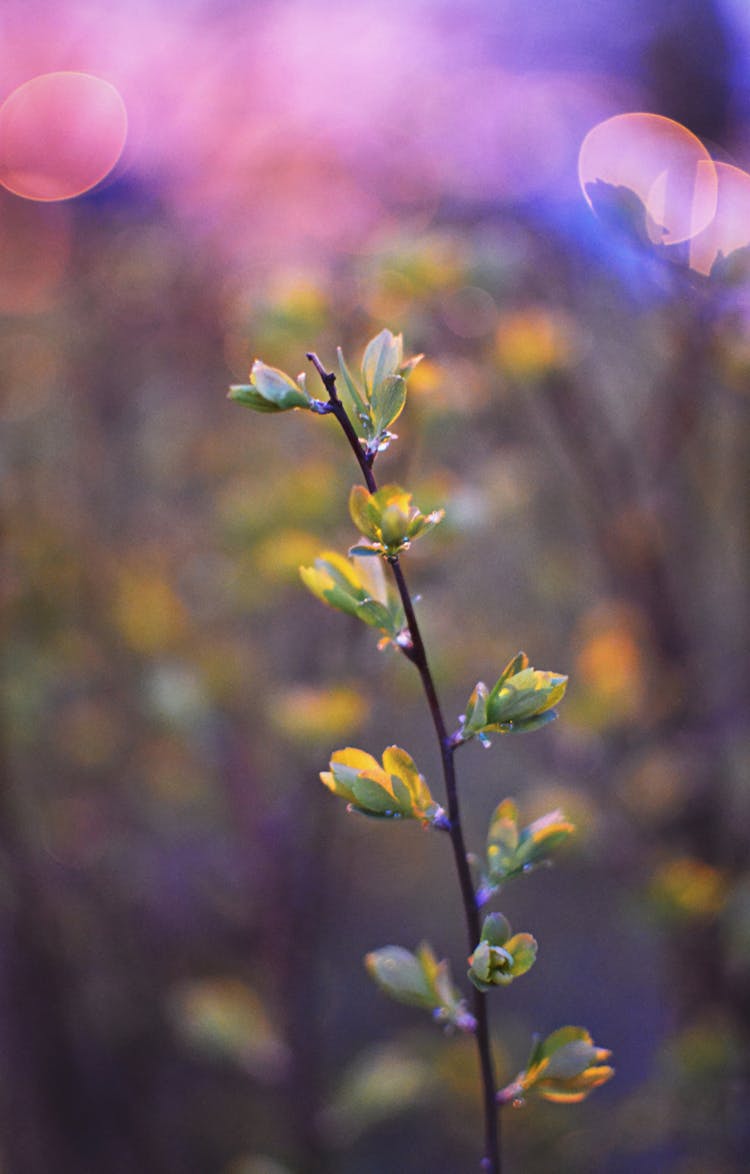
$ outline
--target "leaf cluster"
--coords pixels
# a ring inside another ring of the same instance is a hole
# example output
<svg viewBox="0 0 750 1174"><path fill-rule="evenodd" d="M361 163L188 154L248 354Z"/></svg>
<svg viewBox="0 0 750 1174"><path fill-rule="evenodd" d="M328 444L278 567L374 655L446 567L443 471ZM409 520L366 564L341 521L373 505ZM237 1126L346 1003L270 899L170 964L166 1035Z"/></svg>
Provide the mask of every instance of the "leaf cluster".
<svg viewBox="0 0 750 1174"><path fill-rule="evenodd" d="M507 985L530 969L536 960L537 941L528 933L513 934L509 922L501 913L493 913L484 919L480 942L470 957L468 975L473 984L481 991L486 992L496 985Z"/></svg>
<svg viewBox="0 0 750 1174"><path fill-rule="evenodd" d="M405 361L403 357L403 338L401 334L393 335L390 330L385 329L369 342L364 352L359 377L353 376L339 347L337 352L342 383L342 398L356 431L364 442L366 452L371 456L387 447L394 435L389 431L403 410L406 399L406 379L423 356L417 356Z"/></svg>
<svg viewBox="0 0 750 1174"><path fill-rule="evenodd" d="M353 555L347 558L335 552L325 551L314 562L313 566L300 568L301 578L311 592L330 607L356 617L369 626L381 631L384 643L397 642L405 626L405 617L399 597L388 587L381 563Z"/></svg>
<svg viewBox="0 0 750 1174"><path fill-rule="evenodd" d="M486 867L480 868L480 885L478 891L478 902L483 905L506 881L549 862L550 853L567 841L576 831L574 824L567 820L561 810L555 809L527 825L519 828L519 812L515 801L506 797L496 808L491 817L487 838Z"/></svg>
<svg viewBox="0 0 750 1174"><path fill-rule="evenodd" d="M335 794L345 799L351 809L376 818L403 819L417 819L427 826L447 827L447 819L443 810L434 800L428 787L410 755L399 747L391 746L384 751L381 766L374 757L359 749L347 748L335 752L330 761L330 771L320 773L321 781Z"/></svg>
<svg viewBox="0 0 750 1174"><path fill-rule="evenodd" d="M441 509L425 515L412 503L412 495L396 484L387 484L371 494L364 486L354 486L350 494L349 505L351 517L363 536L370 539L370 543L361 543L351 548L350 553L362 556L382 555L391 558L408 547L413 540L430 530L442 520L445 511Z"/></svg>
<svg viewBox="0 0 750 1174"><path fill-rule="evenodd" d="M466 712L461 718L460 741L466 741L476 736L487 745L487 734L495 732L506 733L526 732L540 728L556 718L557 714L553 707L564 698L568 677L548 671L537 670L530 666L528 658L524 652L519 652L507 665L491 690L482 682L478 682L467 703Z"/></svg>
<svg viewBox="0 0 750 1174"><path fill-rule="evenodd" d="M525 1095L533 1094L549 1101L561 1103L574 1103L582 1101L589 1093L610 1079L614 1074L614 1069L606 1063L612 1053L596 1046L589 1032L584 1027L566 1026L555 1031L544 1039L537 1037L534 1041L526 1067L498 1096L498 1102L522 1101Z"/></svg>

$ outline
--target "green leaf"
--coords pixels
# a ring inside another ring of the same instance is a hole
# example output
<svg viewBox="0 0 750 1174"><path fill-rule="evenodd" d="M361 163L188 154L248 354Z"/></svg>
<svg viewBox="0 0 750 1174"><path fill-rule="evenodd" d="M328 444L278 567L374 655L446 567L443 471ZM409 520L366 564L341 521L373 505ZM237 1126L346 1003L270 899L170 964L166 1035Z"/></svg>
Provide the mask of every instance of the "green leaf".
<svg viewBox="0 0 750 1174"><path fill-rule="evenodd" d="M423 942L414 953L397 946L388 946L370 953L365 957L365 965L371 976L386 994L400 1002L418 1006L431 1012L438 1023L451 1025L466 1033L475 1031L476 1023L452 982L448 960L438 961L431 947Z"/></svg>
<svg viewBox="0 0 750 1174"><path fill-rule="evenodd" d="M547 859L552 852L576 832L575 826L557 809L544 815L519 831L518 824L519 814L515 801L505 798L493 812L488 830L487 845L487 871L484 879L490 888L497 889L507 880L536 866Z"/></svg>
<svg viewBox="0 0 750 1174"><path fill-rule="evenodd" d="M435 527L444 518L445 514L444 508L432 512L428 515L419 514L411 518L407 531L407 536L410 542L425 534Z"/></svg>
<svg viewBox="0 0 750 1174"><path fill-rule="evenodd" d="M513 720L505 722L489 723L485 726L485 731L509 734L527 733L542 727L557 719L557 710L551 709L525 720Z"/></svg>
<svg viewBox="0 0 750 1174"><path fill-rule="evenodd" d="M400 373L407 380L409 376L425 356L422 354L418 354L403 362L399 368Z"/></svg>
<svg viewBox="0 0 750 1174"><path fill-rule="evenodd" d="M593 1042L589 1032L586 1028L577 1026L566 1026L556 1030L539 1043L537 1049L537 1062L548 1060L561 1049L572 1043L585 1042L589 1044Z"/></svg>
<svg viewBox="0 0 750 1174"><path fill-rule="evenodd" d="M568 677L527 667L516 673L502 676L490 692L487 709L488 725L525 722L552 708L564 696Z"/></svg>
<svg viewBox="0 0 750 1174"><path fill-rule="evenodd" d="M488 744L485 736L491 732L508 733L530 732L556 719L557 713L552 707L564 696L568 677L531 668L525 653L520 652L510 661L489 693L483 683L478 684L468 703L459 733L464 741L476 736Z"/></svg>
<svg viewBox="0 0 750 1174"><path fill-rule="evenodd" d="M516 978L528 972L536 961L538 946L533 936L527 933L519 933L510 938L505 944L504 948L513 958L510 977Z"/></svg>
<svg viewBox="0 0 750 1174"><path fill-rule="evenodd" d="M378 494L373 495L363 486L357 485L352 488L349 498L349 509L351 518L362 535L376 540L380 538L379 526L380 520L380 508L378 500Z"/></svg>
<svg viewBox="0 0 750 1174"><path fill-rule="evenodd" d="M598 1050L590 1040L580 1039L568 1043L554 1052L550 1057L544 1073L545 1079L568 1079L580 1074L597 1061Z"/></svg>
<svg viewBox="0 0 750 1174"><path fill-rule="evenodd" d="M396 746L390 746L383 752L383 767L390 777L395 790L397 781L402 784L409 797L408 804L412 811L420 817L430 820L441 810L435 802L424 779L419 773L413 760L407 752Z"/></svg>
<svg viewBox="0 0 750 1174"><path fill-rule="evenodd" d="M300 574L303 581L310 591L328 605L356 617L359 605L369 597L355 575L352 564L335 552L324 552L314 563L313 567L300 567Z"/></svg>
<svg viewBox="0 0 750 1174"><path fill-rule="evenodd" d="M340 346L337 351L339 366L345 392L343 399L353 423L358 433L363 433L366 439L371 439L374 434L371 414L369 405L363 396L347 365Z"/></svg>
<svg viewBox="0 0 750 1174"><path fill-rule="evenodd" d="M368 598L359 603L354 614L369 626L376 628L387 633L394 639L401 630L401 624L395 625L393 615L382 603L372 598Z"/></svg>
<svg viewBox="0 0 750 1174"><path fill-rule="evenodd" d="M529 667L529 660L527 655L523 651L519 651L508 663L501 674L499 679L494 688L499 689L508 678L515 675Z"/></svg>
<svg viewBox="0 0 750 1174"><path fill-rule="evenodd" d="M491 990L491 984L490 980L492 964L492 951L488 942L480 942L470 958L470 968L468 972L468 976L477 988L483 991Z"/></svg>
<svg viewBox="0 0 750 1174"><path fill-rule="evenodd" d="M482 682L478 682L467 703L466 712L462 720L461 735L465 738L484 727L487 721L487 710L488 690L486 685Z"/></svg>
<svg viewBox="0 0 750 1174"><path fill-rule="evenodd" d="M387 377L377 391L373 393L372 410L375 434L381 436L387 431L400 415L406 402L406 381L401 375L392 375Z"/></svg>
<svg viewBox="0 0 750 1174"><path fill-rule="evenodd" d="M402 779L398 775L390 774L390 783L398 808L407 813L411 811L413 807L412 797L408 787Z"/></svg>
<svg viewBox="0 0 750 1174"><path fill-rule="evenodd" d="M265 399L283 408L293 406L307 406L308 400L295 380L279 369L268 366L260 360L255 360L251 370L251 382Z"/></svg>
<svg viewBox="0 0 750 1174"><path fill-rule="evenodd" d="M353 786L362 772L370 771L379 769L376 759L365 752L355 748L347 748L333 754L330 764L330 772L322 772L320 776L322 782L333 792L349 802L354 802Z"/></svg>
<svg viewBox="0 0 750 1174"><path fill-rule="evenodd" d="M301 578L310 591L329 606L360 619L368 625L381 631L391 640L395 640L403 628L405 620L400 602L395 596L390 594L382 569L370 559L354 558L348 559L335 552L326 551L315 561L313 567L300 567Z"/></svg>
<svg viewBox="0 0 750 1174"><path fill-rule="evenodd" d="M567 821L560 810L555 810L538 819L522 830L515 859L521 867L535 863L544 858L572 836L575 832L575 825Z"/></svg>
<svg viewBox="0 0 750 1174"><path fill-rule="evenodd" d="M339 347L338 353L342 384L342 399L359 436L365 441L370 456L385 448L392 437L388 430L403 410L406 397L406 379L422 356L417 356L404 363L402 335L394 335L388 330L383 330L366 345L361 368L361 384L352 374Z"/></svg>
<svg viewBox="0 0 750 1174"><path fill-rule="evenodd" d="M274 413L285 410L274 403L268 401L251 385L231 385L228 395L229 399L258 412Z"/></svg>
<svg viewBox="0 0 750 1174"><path fill-rule="evenodd" d="M381 783L370 778L366 775L360 773L351 785L355 806L370 814L392 817L408 813L399 811L397 800L390 790L386 789Z"/></svg>
<svg viewBox="0 0 750 1174"><path fill-rule="evenodd" d="M484 921L481 934L481 940L488 943L492 946L504 946L511 936L511 928L509 923L502 913L494 913L487 916Z"/></svg>
<svg viewBox="0 0 750 1174"><path fill-rule="evenodd" d="M390 330L384 329L367 344L362 361L362 375L366 393L373 404L383 382L388 378L398 375L403 359L403 340L401 334L394 336Z"/></svg>
<svg viewBox="0 0 750 1174"><path fill-rule="evenodd" d="M404 948L397 946L388 946L366 954L365 965L370 976L381 988L384 992L397 1001L431 1010L439 1006L434 987L429 981L419 958Z"/></svg>
<svg viewBox="0 0 750 1174"><path fill-rule="evenodd" d="M251 370L251 384L246 386L235 385L231 388L229 394L231 399L257 411L270 412L291 410L297 408L310 408L311 400L306 390L284 372L256 360Z"/></svg>
<svg viewBox="0 0 750 1174"><path fill-rule="evenodd" d="M609 1050L596 1046L586 1028L569 1026L558 1029L544 1040L535 1039L526 1070L519 1075L507 1091L511 1096L516 1092L532 1092L547 1100L560 1103L574 1103L582 1100L595 1088L606 1082L614 1075L614 1071L606 1062L610 1056Z"/></svg>
<svg viewBox="0 0 750 1174"><path fill-rule="evenodd" d="M351 563L354 572L369 597L376 600L389 607L392 601L400 609L400 599L391 587L391 581L386 576L385 569L381 561L370 557L352 556Z"/></svg>
<svg viewBox="0 0 750 1174"><path fill-rule="evenodd" d="M514 799L506 798L498 804L491 818L488 836L489 841L496 844L510 854L514 853L519 841L518 823L519 812Z"/></svg>
<svg viewBox="0 0 750 1174"><path fill-rule="evenodd" d="M360 543L349 548L348 554L353 557L366 557L370 558L379 556L381 552L380 548L376 545L369 545Z"/></svg>
<svg viewBox="0 0 750 1174"><path fill-rule="evenodd" d="M534 1037L527 1067L504 1089L499 1092L497 1099L500 1104L522 1100L524 1094L532 1093L552 1102L563 1103L575 1103L584 1099L593 1090L614 1076L614 1071L606 1062L610 1056L609 1050L596 1047L587 1029L578 1027L563 1027L544 1039Z"/></svg>

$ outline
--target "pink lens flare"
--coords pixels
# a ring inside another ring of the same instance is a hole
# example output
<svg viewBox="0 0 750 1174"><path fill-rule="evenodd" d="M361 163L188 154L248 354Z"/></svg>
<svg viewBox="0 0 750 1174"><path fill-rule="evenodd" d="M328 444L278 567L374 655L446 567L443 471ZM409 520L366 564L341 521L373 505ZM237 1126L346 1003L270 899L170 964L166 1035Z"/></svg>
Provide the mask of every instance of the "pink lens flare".
<svg viewBox="0 0 750 1174"><path fill-rule="evenodd" d="M595 211L599 196L634 195L641 204L645 220L645 231L652 243L670 245L691 239L707 227L716 214L718 186L716 168L708 152L697 137L680 124L663 116L646 113L627 113L605 120L594 127L584 139L579 155L579 180L586 199Z"/></svg>
<svg viewBox="0 0 750 1174"><path fill-rule="evenodd" d="M714 217L707 227L690 241L689 263L691 268L705 275L710 273L715 261L728 257L737 250L750 247L750 176L746 171L726 163L716 162L714 166L718 181L717 211Z"/></svg>
<svg viewBox="0 0 750 1174"><path fill-rule="evenodd" d="M91 189L109 173L120 158L127 135L127 111L118 90L106 80L84 73L64 71L40 75L22 84L8 96L0 109L0 184L18 196L37 201L54 201L71 199Z"/></svg>

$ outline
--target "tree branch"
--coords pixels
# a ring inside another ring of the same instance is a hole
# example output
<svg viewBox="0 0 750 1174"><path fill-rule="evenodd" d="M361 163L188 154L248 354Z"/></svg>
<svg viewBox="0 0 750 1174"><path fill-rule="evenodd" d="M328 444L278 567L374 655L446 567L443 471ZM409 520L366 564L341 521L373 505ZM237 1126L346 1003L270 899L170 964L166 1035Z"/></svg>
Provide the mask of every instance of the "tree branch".
<svg viewBox="0 0 750 1174"><path fill-rule="evenodd" d="M457 743L448 733L411 597L398 556L387 557L403 607L411 641L409 657L419 673L439 744L450 825L449 832L461 894L470 954L475 949L481 934L479 909L470 870L462 827L454 759ZM480 1167L485 1174L501 1174L500 1126L486 995L474 987L473 992L473 1010L476 1021L476 1038L482 1082L485 1131L484 1157ZM370 493L376 492L377 486L369 461L336 390L336 374L326 371L315 353L308 353L307 357L315 367L329 396L331 411L338 421L357 460Z"/></svg>

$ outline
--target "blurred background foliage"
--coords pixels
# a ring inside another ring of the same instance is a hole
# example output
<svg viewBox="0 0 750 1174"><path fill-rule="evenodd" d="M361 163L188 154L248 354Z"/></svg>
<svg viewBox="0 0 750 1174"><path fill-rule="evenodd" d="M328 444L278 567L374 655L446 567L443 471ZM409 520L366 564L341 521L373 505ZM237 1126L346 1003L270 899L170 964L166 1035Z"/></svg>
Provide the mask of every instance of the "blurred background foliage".
<svg viewBox="0 0 750 1174"><path fill-rule="evenodd" d="M404 483L425 511L445 505L446 521L405 560L447 712L457 716L477 678L492 681L517 648L572 679L560 722L543 734L462 751L460 765L470 839L479 848L496 802L513 794L529 819L559 805L581 830L566 858L504 893L501 907L541 942L534 972L493 999L502 1080L522 1067L530 1033L580 1021L613 1052L618 1078L583 1105L505 1111L509 1171L527 1174L739 1174L750 1145L750 808L747 625L750 290L746 276L700 281L596 221L577 187L576 152L591 125L623 110L648 110L679 120L734 162L748 162L748 12L740 0L617 0L608 6L451 0L347 7L334 1L112 6L9 2L4 16L3 93L47 70L87 70L115 84L129 113L129 139L116 170L92 192L59 204L0 194L0 382L2 386L2 786L0 790L0 1169L7 1174L371 1174L472 1169L478 1136L477 1078L471 1040L450 1039L378 993L359 962L368 949L429 939L460 975L465 946L456 886L443 837L348 816L317 781L334 748L354 743L377 755L391 741L407 747L439 797L438 762L414 671L358 624L323 608L299 584L297 566L354 540L345 502L357 474L331 421L310 416L252 417L224 399L257 355L296 374L311 347L330 365L337 343L352 357L382 326L404 331L408 352L425 351L379 478Z"/></svg>

